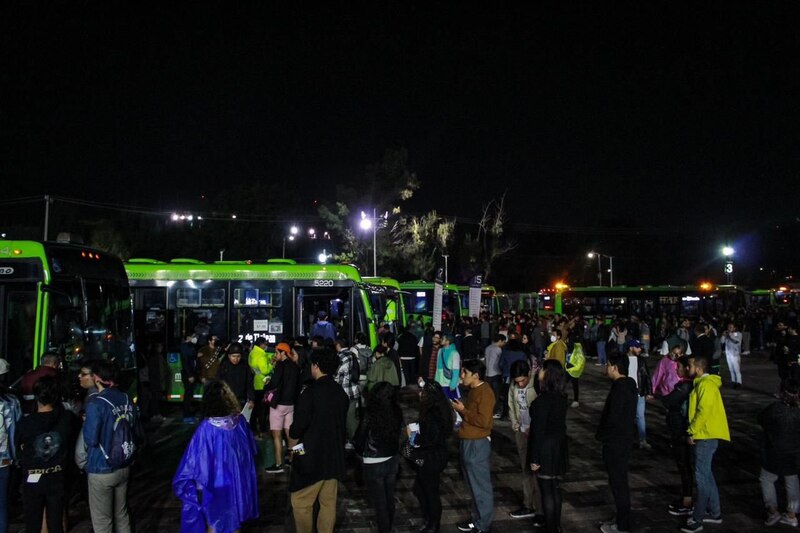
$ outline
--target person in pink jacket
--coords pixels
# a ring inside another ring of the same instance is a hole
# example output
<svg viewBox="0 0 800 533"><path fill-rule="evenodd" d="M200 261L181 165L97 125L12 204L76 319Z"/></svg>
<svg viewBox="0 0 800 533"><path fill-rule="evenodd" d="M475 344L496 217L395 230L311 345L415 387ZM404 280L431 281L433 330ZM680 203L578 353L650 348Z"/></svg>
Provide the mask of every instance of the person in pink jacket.
<svg viewBox="0 0 800 533"><path fill-rule="evenodd" d="M683 354L683 347L680 343L670 347L670 351L661 360L654 370L652 377L652 388L654 396L659 397L664 397L670 394L680 379L677 373L678 360Z"/></svg>

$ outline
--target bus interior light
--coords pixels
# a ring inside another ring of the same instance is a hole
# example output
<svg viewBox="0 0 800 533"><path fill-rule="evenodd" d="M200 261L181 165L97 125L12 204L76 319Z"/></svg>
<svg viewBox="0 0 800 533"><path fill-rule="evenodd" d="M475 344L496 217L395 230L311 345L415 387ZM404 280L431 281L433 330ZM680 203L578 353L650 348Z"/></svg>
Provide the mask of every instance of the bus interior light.
<svg viewBox="0 0 800 533"><path fill-rule="evenodd" d="M415 293L416 297L421 298L426 296L426 292L424 291L419 291Z"/></svg>

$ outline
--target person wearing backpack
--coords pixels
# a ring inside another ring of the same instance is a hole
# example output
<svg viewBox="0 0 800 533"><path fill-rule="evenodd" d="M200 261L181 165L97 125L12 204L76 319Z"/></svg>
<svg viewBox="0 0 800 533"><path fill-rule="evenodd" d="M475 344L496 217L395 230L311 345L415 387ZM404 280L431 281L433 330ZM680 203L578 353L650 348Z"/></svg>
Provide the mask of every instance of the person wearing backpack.
<svg viewBox="0 0 800 533"><path fill-rule="evenodd" d="M94 533L129 533L131 529L127 501L127 490L130 468L136 449L138 418L133 404L128 396L117 387L119 369L113 361L99 360L93 364L92 370L99 393L86 407L86 416L83 433L88 452L86 470L88 474L89 504Z"/></svg>
<svg viewBox="0 0 800 533"><path fill-rule="evenodd" d="M15 442L24 481L22 489L26 531L41 531L43 511L46 516L47 529L51 533L59 533L63 532L62 515L64 509L67 465L73 445L73 415L61 406L58 380L52 376L47 376L39 379L32 388L37 406L35 412L21 420L16 429Z"/></svg>
<svg viewBox="0 0 800 533"><path fill-rule="evenodd" d="M16 458L15 438L17 425L21 416L21 407L19 402L13 394L9 393L5 384L0 384L0 533L6 533L8 529L8 520L7 516L8 506L8 491L11 472L10 466ZM0 358L0 376L5 377L11 367L5 359Z"/></svg>

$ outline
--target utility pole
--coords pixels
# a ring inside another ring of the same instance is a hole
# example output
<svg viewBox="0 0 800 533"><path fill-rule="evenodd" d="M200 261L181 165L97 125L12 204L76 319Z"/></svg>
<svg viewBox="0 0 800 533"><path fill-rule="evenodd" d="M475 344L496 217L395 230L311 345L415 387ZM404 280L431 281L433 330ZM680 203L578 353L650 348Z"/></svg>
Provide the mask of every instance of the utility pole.
<svg viewBox="0 0 800 533"><path fill-rule="evenodd" d="M51 200L49 195L44 195L45 205L45 209L44 230L44 234L43 239L45 242L48 240L49 218L49 213Z"/></svg>
<svg viewBox="0 0 800 533"><path fill-rule="evenodd" d="M377 227L376 210L377 209L373 208L372 227L373 225L373 276L377 278L377 250L376 241Z"/></svg>
<svg viewBox="0 0 800 533"><path fill-rule="evenodd" d="M445 267L444 271L445 277L444 281L446 285L448 282L448 259L449 255L447 254L442 254L443 257L445 261Z"/></svg>

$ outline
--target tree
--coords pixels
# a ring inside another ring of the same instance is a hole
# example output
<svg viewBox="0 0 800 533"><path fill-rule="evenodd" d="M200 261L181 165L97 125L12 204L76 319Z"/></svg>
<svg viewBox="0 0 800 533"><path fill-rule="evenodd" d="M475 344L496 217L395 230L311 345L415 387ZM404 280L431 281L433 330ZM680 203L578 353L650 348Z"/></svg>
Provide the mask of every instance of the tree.
<svg viewBox="0 0 800 533"><path fill-rule="evenodd" d="M455 230L455 220L443 218L435 210L419 217L413 216L405 216L400 218L392 229L393 243L396 253L396 260L394 266L395 277L432 279L436 268L439 264L439 257L448 250L453 238Z"/></svg>
<svg viewBox="0 0 800 533"><path fill-rule="evenodd" d="M490 278L493 266L497 259L516 248L516 243L505 239L506 212L504 206L505 192L499 200L493 199L483 207L482 215L479 221L476 234L467 233L464 238L464 242L462 248L462 262L468 265L475 272L482 272L486 281Z"/></svg>
<svg viewBox="0 0 800 533"><path fill-rule="evenodd" d="M118 257L124 261L130 257L130 250L122 233L116 229L110 221L106 220L102 220L97 222L91 232L89 245L93 248L104 251Z"/></svg>

